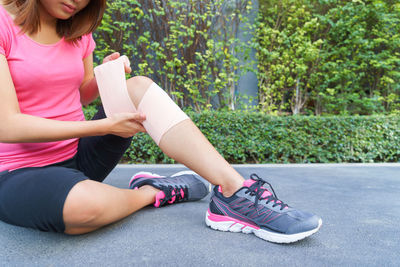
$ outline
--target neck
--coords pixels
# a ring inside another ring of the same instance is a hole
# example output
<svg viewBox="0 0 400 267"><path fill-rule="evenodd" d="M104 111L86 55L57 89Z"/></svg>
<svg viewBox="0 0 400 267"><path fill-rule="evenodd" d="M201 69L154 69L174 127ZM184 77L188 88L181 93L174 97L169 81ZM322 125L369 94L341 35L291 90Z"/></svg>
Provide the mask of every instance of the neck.
<svg viewBox="0 0 400 267"><path fill-rule="evenodd" d="M57 19L50 15L42 5L40 2L38 4L40 20L40 24L42 28L50 28L55 30L56 28L57 23Z"/></svg>
<svg viewBox="0 0 400 267"><path fill-rule="evenodd" d="M57 43L60 39L61 38L57 33L56 29L57 23L57 18L51 16L41 4L39 1L38 5L38 9L40 22L40 27L36 33L30 34L29 35L30 38L42 44L52 44Z"/></svg>

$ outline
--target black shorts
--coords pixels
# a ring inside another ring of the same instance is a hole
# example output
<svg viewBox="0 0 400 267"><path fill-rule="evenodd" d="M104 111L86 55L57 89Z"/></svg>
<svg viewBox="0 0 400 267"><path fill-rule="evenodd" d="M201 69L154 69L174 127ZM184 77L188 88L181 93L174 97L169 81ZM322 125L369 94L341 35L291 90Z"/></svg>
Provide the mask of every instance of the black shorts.
<svg viewBox="0 0 400 267"><path fill-rule="evenodd" d="M66 198L70 191L78 182L89 179L102 182L118 163L126 150L130 145L132 138L123 138L112 135L87 137L79 139L78 152L74 157L66 161L43 167L35 167L23 168L10 172L0 172L0 220L10 224L38 229L42 231L65 232L65 227L63 217L63 209ZM101 106L93 119L98 119L105 118L104 110Z"/></svg>

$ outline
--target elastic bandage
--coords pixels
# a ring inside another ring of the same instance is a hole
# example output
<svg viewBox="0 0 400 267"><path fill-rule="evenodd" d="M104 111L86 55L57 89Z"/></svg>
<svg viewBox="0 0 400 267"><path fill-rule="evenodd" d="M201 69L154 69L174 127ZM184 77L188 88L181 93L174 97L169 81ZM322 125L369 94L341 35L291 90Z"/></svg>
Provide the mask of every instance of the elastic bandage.
<svg viewBox="0 0 400 267"><path fill-rule="evenodd" d="M142 123L147 132L158 145L166 132L180 122L189 118L175 103L164 90L159 87L156 83L152 83L145 93L136 109L128 93L125 77L124 64L129 65L129 61L124 55L116 60L110 61L99 66L94 69L101 99L107 117L117 113L129 112L134 113L139 112L146 115L146 120Z"/></svg>
<svg viewBox="0 0 400 267"><path fill-rule="evenodd" d="M125 56L121 56L118 59L109 61L94 68L94 70L98 87L103 106L107 117L110 117L112 114L128 112L134 113L137 112L135 107L131 100L127 89L127 85L125 77L125 72L124 65L130 66L129 59Z"/></svg>
<svg viewBox="0 0 400 267"><path fill-rule="evenodd" d="M142 123L145 129L155 142L159 145L162 137L167 131L180 122L189 118L175 103L168 95L168 94L155 83L152 84L147 90L138 106L138 111L146 115L146 120Z"/></svg>

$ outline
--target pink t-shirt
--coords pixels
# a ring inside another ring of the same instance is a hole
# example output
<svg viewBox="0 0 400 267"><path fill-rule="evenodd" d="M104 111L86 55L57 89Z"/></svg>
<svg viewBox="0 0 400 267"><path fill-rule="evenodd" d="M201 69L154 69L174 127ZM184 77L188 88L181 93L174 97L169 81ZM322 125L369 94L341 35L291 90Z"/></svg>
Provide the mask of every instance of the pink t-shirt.
<svg viewBox="0 0 400 267"><path fill-rule="evenodd" d="M80 121L84 119L80 98L79 88L83 80L84 72L83 59L92 53L96 46L91 34L86 35L76 44L67 42L63 39L53 45L44 45L34 41L24 34L20 33L20 28L14 24L12 19L4 8L0 5L0 53L6 57L18 99L19 106L22 113L60 121ZM0 171L17 169L25 167L39 167L63 161L72 158L77 152L78 139L71 139L62 141L41 143L24 143L10 144L0 143ZM0 127L7 127L7 125L0 125Z"/></svg>

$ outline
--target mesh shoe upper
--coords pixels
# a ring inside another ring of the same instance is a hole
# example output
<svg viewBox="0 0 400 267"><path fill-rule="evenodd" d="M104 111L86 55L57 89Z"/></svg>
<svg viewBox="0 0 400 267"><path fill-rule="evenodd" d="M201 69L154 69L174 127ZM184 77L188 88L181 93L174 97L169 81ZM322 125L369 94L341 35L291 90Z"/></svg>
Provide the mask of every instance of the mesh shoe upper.
<svg viewBox="0 0 400 267"><path fill-rule="evenodd" d="M257 176L252 175L252 179L245 182L243 187L237 191L234 195L228 198L224 197L217 186L214 188L210 206L210 211L215 214L228 216L250 225L264 229L264 230L287 234L293 234L310 230L318 227L318 223L319 217L309 213L293 209L278 199L275 193L272 193L263 186L268 183Z"/></svg>
<svg viewBox="0 0 400 267"><path fill-rule="evenodd" d="M194 175L190 174L181 175L170 177L156 177L152 178L148 177L140 177L131 181L130 186L131 189L138 188L144 185L150 185L162 191L156 200L156 206L161 206L167 203L171 204L175 202L194 201L199 200L205 197L208 193L206 185L198 178Z"/></svg>

